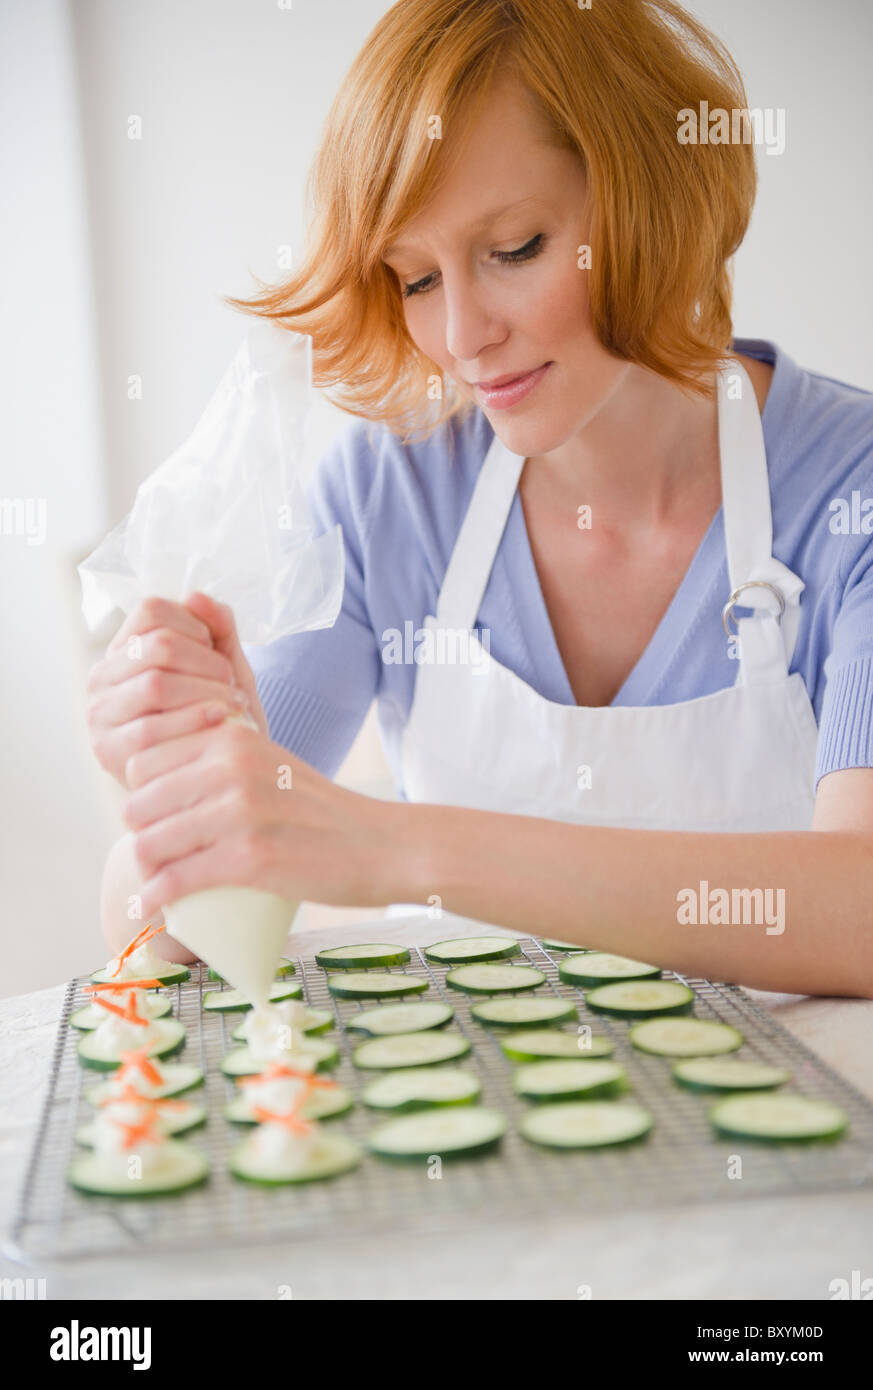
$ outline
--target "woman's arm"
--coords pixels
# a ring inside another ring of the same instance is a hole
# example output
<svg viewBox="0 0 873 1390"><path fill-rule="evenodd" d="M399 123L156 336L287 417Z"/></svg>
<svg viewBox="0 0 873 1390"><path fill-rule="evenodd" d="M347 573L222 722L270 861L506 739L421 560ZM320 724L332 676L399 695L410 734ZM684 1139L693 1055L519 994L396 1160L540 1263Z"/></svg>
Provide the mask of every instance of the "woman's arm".
<svg viewBox="0 0 873 1390"><path fill-rule="evenodd" d="M445 909L529 934L545 935L646 960L689 976L729 981L767 990L873 998L873 769L830 773L820 784L813 830L804 832L710 833L669 832L581 826L544 819L438 806L405 806L397 858L417 868L415 882L399 885L405 900L424 902L436 895ZM715 889L727 889L728 919L723 925L699 910L702 895L712 904ZM686 914L680 919L680 895L685 889Z"/></svg>
<svg viewBox="0 0 873 1390"><path fill-rule="evenodd" d="M101 921L105 939L112 953L117 955L144 924L140 917L128 915L134 899L141 897L142 876L133 853L133 837L129 832L115 842L110 851L104 870L101 888ZM150 944L155 954L169 961L189 964L200 959L162 931ZM163 913L159 910L150 914L149 923L154 926L163 925Z"/></svg>

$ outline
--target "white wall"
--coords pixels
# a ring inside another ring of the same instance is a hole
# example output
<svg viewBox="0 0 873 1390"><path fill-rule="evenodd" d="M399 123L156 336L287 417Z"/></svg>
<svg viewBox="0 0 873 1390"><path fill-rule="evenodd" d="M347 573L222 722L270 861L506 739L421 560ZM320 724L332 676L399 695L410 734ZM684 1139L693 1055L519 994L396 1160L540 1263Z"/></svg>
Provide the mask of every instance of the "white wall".
<svg viewBox="0 0 873 1390"><path fill-rule="evenodd" d="M220 295L251 292L250 270L266 280L277 278L277 247L301 244L303 183L331 97L371 27L389 7L380 0L295 0L289 9L271 0L3 0L0 70L3 332L0 497L47 497L49 525L44 547L0 534L0 634L2 746L2 995L34 988L88 969L103 955L97 923L99 875L106 849L117 831L115 790L91 758L84 732L83 684L95 651L80 623L74 565L129 508L137 485L190 431L249 322L222 304ZM726 41L746 75L750 104L786 108L787 148L782 158L759 157L761 185L754 225L737 261L737 333L774 338L804 365L873 389L869 253L871 217L869 70L873 56L873 7L865 0L698 0L690 7ZM372 787L384 771L371 718L341 778ZM314 462L344 417L322 401L310 421L309 463ZM142 377L143 400L128 400L128 377ZM129 117L141 117L143 139L128 139Z"/></svg>

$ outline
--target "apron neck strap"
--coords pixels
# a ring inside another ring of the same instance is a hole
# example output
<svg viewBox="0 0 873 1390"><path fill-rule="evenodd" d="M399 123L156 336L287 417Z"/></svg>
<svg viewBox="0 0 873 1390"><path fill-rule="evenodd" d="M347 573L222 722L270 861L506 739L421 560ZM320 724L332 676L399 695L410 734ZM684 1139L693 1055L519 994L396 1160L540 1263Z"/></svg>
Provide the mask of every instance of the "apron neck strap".
<svg viewBox="0 0 873 1390"><path fill-rule="evenodd" d="M460 529L439 596L437 614L438 622L445 627L471 629L475 623L504 529L510 512L525 458L511 452L495 434L477 478L472 497Z"/></svg>

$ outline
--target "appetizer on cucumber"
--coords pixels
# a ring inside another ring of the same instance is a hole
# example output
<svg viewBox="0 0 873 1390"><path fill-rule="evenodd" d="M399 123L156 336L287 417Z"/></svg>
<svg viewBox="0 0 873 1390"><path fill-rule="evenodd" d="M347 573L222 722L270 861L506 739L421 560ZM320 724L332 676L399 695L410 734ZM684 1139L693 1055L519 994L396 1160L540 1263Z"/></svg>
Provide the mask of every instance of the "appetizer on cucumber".
<svg viewBox="0 0 873 1390"><path fill-rule="evenodd" d="M296 1108L303 1120L320 1120L346 1113L354 1103L347 1089L328 1079L314 1076L315 1058L299 1057L293 1066L283 1062L272 1062L259 1074L241 1077L237 1081L238 1093L225 1108L225 1118L236 1123L258 1123L257 1113L259 1109L281 1114Z"/></svg>
<svg viewBox="0 0 873 1390"><path fill-rule="evenodd" d="M446 975L446 984L458 990L475 993L497 993L533 989L544 983L546 978L542 972L532 967L507 964L471 964L450 970Z"/></svg>
<svg viewBox="0 0 873 1390"><path fill-rule="evenodd" d="M627 980L652 979L661 976L661 968L619 955L591 951L568 956L559 964L559 976L565 982L575 986L590 987Z"/></svg>
<svg viewBox="0 0 873 1390"><path fill-rule="evenodd" d="M426 1001L417 1001L406 1003L396 1003L365 1010L346 1021L346 1028L363 1031L376 1036L384 1036L397 1033L418 1032L442 1027L454 1018L454 1009L441 1003Z"/></svg>
<svg viewBox="0 0 873 1390"><path fill-rule="evenodd" d="M72 1013L70 1017L70 1025L81 1030L92 1030L107 1018L107 1010L100 1005L105 999L124 1010L133 1002L134 1011L149 1019L165 1017L173 1009L169 996L146 992L149 988L160 987L161 982L155 978L132 982L108 982L87 984L84 989L91 995L92 1002Z"/></svg>
<svg viewBox="0 0 873 1390"><path fill-rule="evenodd" d="M630 1029L629 1038L633 1046L639 1050L664 1056L698 1058L736 1051L744 1041L743 1036L738 1030L724 1023L693 1018L655 1018L636 1025Z"/></svg>
<svg viewBox="0 0 873 1390"><path fill-rule="evenodd" d="M805 1141L821 1139L835 1139L844 1134L848 1126L848 1117L841 1108L831 1103L788 1093L770 1094L761 1093L749 1095L733 1095L715 1103L709 1110L709 1121L719 1133L731 1137L771 1141Z"/></svg>
<svg viewBox="0 0 873 1390"><path fill-rule="evenodd" d="M118 956L112 958L105 967L92 973L91 979L96 982L115 980L140 980L157 978L162 985L177 984L191 977L187 967L163 960L150 949L150 942L158 935L165 930L165 926L153 928L149 925L136 934Z"/></svg>
<svg viewBox="0 0 873 1390"><path fill-rule="evenodd" d="M162 1132L155 1110L151 1109L133 1123L108 1118L106 1123L95 1127L93 1150L74 1159L68 1170L68 1180L75 1188L90 1193L128 1197L166 1195L186 1189L203 1181L208 1175L208 1161L201 1151L186 1142L169 1138Z"/></svg>
<svg viewBox="0 0 873 1390"><path fill-rule="evenodd" d="M479 1022L491 1028L538 1029L544 1023L555 1023L576 1020L578 1016L576 1006L570 1001L555 997L520 997L491 999L472 1005L471 1015Z"/></svg>
<svg viewBox="0 0 873 1390"><path fill-rule="evenodd" d="M442 941L425 948L425 957L434 962L448 964L485 961L503 959L520 954L520 947L517 940L506 937L485 936L483 937L466 937Z"/></svg>
<svg viewBox="0 0 873 1390"><path fill-rule="evenodd" d="M125 1052L145 1047L148 1057L162 1057L184 1046L185 1027L173 1018L149 1019L137 1012L137 1000L132 996L123 1008L101 998L98 1002L108 1015L96 1028L84 1033L77 1046L78 1057L84 1065L102 1070L114 1070L123 1062Z"/></svg>
<svg viewBox="0 0 873 1390"><path fill-rule="evenodd" d="M353 969L386 968L407 963L410 958L410 951L405 947L388 943L374 943L370 944L352 944L347 946L330 948L316 953L316 962L325 969Z"/></svg>
<svg viewBox="0 0 873 1390"><path fill-rule="evenodd" d="M314 1061L316 1068L330 1068L340 1059L336 1044L303 1032L309 1010L299 1001L287 1000L247 1014L240 1031L245 1030L246 1045L231 1050L225 1057L221 1065L225 1075L235 1076L260 1074L270 1061L281 1061L290 1066L296 1066L298 1059L308 1057Z"/></svg>
<svg viewBox="0 0 873 1390"><path fill-rule="evenodd" d="M86 1098L95 1108L124 1094L129 1084L142 1096L155 1099L173 1096L203 1085L204 1077L199 1068L188 1064L163 1062L149 1057L147 1047L123 1052L121 1064L108 1079L89 1089L86 1093Z"/></svg>
<svg viewBox="0 0 873 1390"><path fill-rule="evenodd" d="M584 1061L563 1059L552 1061L541 1061L519 1067L515 1073L513 1082L516 1093L529 1099L538 1101L565 1100L581 1100L589 1097L602 1098L618 1094L629 1087L623 1066L611 1061Z"/></svg>
<svg viewBox="0 0 873 1390"><path fill-rule="evenodd" d="M241 990L226 989L219 991L210 991L204 995L203 1008L208 1011L225 1012L251 1010L253 1006ZM271 987L269 995L269 1002L277 1002L288 999L299 999L302 995L302 987L296 980L276 981Z"/></svg>
<svg viewBox="0 0 873 1390"><path fill-rule="evenodd" d="M294 1003L296 1009L302 1008L302 1012L296 1015L296 1025L303 1034L318 1034L332 1029L334 1025L334 1016L330 1010L312 1008L305 1005L301 1006L297 1001L287 1001ZM252 1012L247 1012L231 1034L234 1041L247 1041L252 1027L251 1020L253 1016ZM287 1024L292 1027L291 1017L287 1013L284 1017Z"/></svg>
<svg viewBox="0 0 873 1390"><path fill-rule="evenodd" d="M499 1111L475 1105L436 1110L432 1109L388 1121L378 1126L368 1137L368 1145L372 1152L384 1158L426 1160L436 1156L445 1159L478 1155L494 1149L505 1132L506 1124L504 1116Z"/></svg>
<svg viewBox="0 0 873 1390"><path fill-rule="evenodd" d="M352 1059L356 1067L370 1069L396 1069L436 1064L456 1059L469 1053L471 1044L462 1034L444 1030L399 1034L371 1038L357 1047L352 1054Z"/></svg>
<svg viewBox="0 0 873 1390"><path fill-rule="evenodd" d="M229 1169L237 1178L267 1186L313 1181L337 1176L357 1166L363 1156L361 1148L346 1136L325 1131L315 1121L302 1118L299 1108L292 1108L282 1114L255 1106L256 1123L251 1133L234 1146L229 1157Z"/></svg>
<svg viewBox="0 0 873 1390"><path fill-rule="evenodd" d="M401 973L395 974L373 971L371 972L352 972L332 974L327 977L328 990L338 998L357 998L380 997L425 992L429 986L429 981L425 978L408 975Z"/></svg>
<svg viewBox="0 0 873 1390"><path fill-rule="evenodd" d="M149 1114L153 1112L158 1130L165 1136L175 1136L200 1126L206 1122L206 1106L186 1099L154 1099L142 1097L132 1085L128 1083L124 1093L100 1106L96 1118L77 1129L75 1136L76 1142L87 1147L100 1148L100 1136L105 1127L120 1124L136 1125Z"/></svg>
<svg viewBox="0 0 873 1390"><path fill-rule="evenodd" d="M430 1107L473 1103L478 1099L481 1089L479 1081L471 1074L453 1067L414 1067L406 1070L392 1071L368 1084L360 1095L363 1103L370 1108L402 1112L412 1111Z"/></svg>
<svg viewBox="0 0 873 1390"><path fill-rule="evenodd" d="M636 1103L622 1100L591 1100L540 1105L530 1110L523 1118L519 1127L520 1133L531 1142L555 1149L583 1149L622 1144L642 1138L651 1130L653 1119L649 1112Z"/></svg>
<svg viewBox="0 0 873 1390"><path fill-rule="evenodd" d="M646 1017L657 1014L684 1013L692 1010L694 999L693 990L677 981L654 980L650 981L615 983L603 985L588 992L585 997L586 1004L593 1010L623 1017Z"/></svg>
<svg viewBox="0 0 873 1390"><path fill-rule="evenodd" d="M530 1029L512 1033L500 1041L501 1049L510 1060L523 1062L549 1058L563 1058L583 1060L610 1056L615 1049L608 1038L580 1033L555 1030L539 1030Z"/></svg>
<svg viewBox="0 0 873 1390"><path fill-rule="evenodd" d="M696 1057L691 1059L675 1063L672 1069L673 1078L680 1084L692 1090L712 1091L768 1090L782 1085L790 1079L791 1072L775 1066L728 1057Z"/></svg>

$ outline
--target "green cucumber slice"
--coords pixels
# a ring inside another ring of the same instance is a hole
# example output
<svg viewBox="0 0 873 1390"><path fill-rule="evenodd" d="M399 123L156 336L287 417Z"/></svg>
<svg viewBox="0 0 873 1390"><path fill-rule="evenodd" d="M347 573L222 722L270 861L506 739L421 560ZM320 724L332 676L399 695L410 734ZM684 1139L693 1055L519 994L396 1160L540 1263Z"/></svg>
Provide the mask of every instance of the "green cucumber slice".
<svg viewBox="0 0 873 1390"><path fill-rule="evenodd" d="M85 1066L102 1070L113 1070L120 1066L122 1059L119 1052L109 1052L97 1037L98 1030L92 1030L84 1033L77 1046L77 1053L80 1060ZM182 1047L185 1041L186 1030L180 1022L170 1017L154 1021L148 1027L156 1029L156 1035L148 1050L148 1057L163 1057Z"/></svg>
<svg viewBox="0 0 873 1390"><path fill-rule="evenodd" d="M561 952L586 953L587 949L571 943L565 942L561 940L552 938L541 938L540 942L543 947L549 950Z"/></svg>
<svg viewBox="0 0 873 1390"><path fill-rule="evenodd" d="M312 1091L301 1105L300 1112L302 1118L320 1121L347 1113L354 1105L352 1094L344 1087L338 1086L329 1090L316 1089ZM234 1123L253 1124L258 1122L253 1112L254 1101L247 1094L240 1094L232 1099L225 1108L224 1113L226 1119Z"/></svg>
<svg viewBox="0 0 873 1390"><path fill-rule="evenodd" d="M427 959L440 963L459 963L503 959L520 954L520 947L517 940L510 938L486 936L484 937L465 937L441 941L425 948L424 953Z"/></svg>
<svg viewBox="0 0 873 1390"><path fill-rule="evenodd" d="M383 1036L398 1033L417 1032L442 1027L454 1017L453 1009L441 1003L424 1001L416 1002L391 1004L366 1010L354 1016L346 1022L346 1028L364 1031L373 1035Z"/></svg>
<svg viewBox="0 0 873 1390"><path fill-rule="evenodd" d="M184 1111L165 1111L162 1116L163 1132L171 1136L182 1134L203 1125L207 1117L206 1107L189 1101ZM91 1121L79 1127L74 1134L76 1142L86 1147L93 1147L95 1124Z"/></svg>
<svg viewBox="0 0 873 1390"><path fill-rule="evenodd" d="M403 1112L416 1110L431 1106L441 1106L474 1103L478 1098L482 1089L476 1077L457 1068L443 1067L415 1067L402 1071L393 1071L376 1079L365 1087L361 1096L363 1103L371 1108Z"/></svg>
<svg viewBox="0 0 873 1390"><path fill-rule="evenodd" d="M141 1178L129 1178L127 1170L127 1157L123 1155L105 1155L89 1152L74 1159L68 1170L68 1180L73 1187L84 1192L110 1196L141 1197L164 1195L184 1190L202 1182L208 1175L208 1160L201 1151L183 1141L167 1140L162 1147L162 1163L160 1168Z"/></svg>
<svg viewBox="0 0 873 1390"><path fill-rule="evenodd" d="M225 1012L250 1010L252 1005L241 991L237 990L210 991L203 996L203 1008L208 1011ZM277 981L270 987L269 1002L276 1002L287 999L298 999L302 997L302 986L294 981Z"/></svg>
<svg viewBox="0 0 873 1390"><path fill-rule="evenodd" d="M224 1074L230 1076L252 1075L261 1073L269 1063L262 1058L255 1058L247 1046L230 1049L222 1061L221 1069ZM339 1059L339 1053L335 1044L315 1037L308 1037L297 1052L283 1054L279 1060L284 1060L293 1065L294 1057L303 1053L316 1059L316 1070L325 1070L335 1065Z"/></svg>
<svg viewBox="0 0 873 1390"><path fill-rule="evenodd" d="M546 977L542 972L531 967L497 964L472 964L449 971L446 975L446 984L458 990L475 993L495 993L533 989L545 982Z"/></svg>
<svg viewBox="0 0 873 1390"><path fill-rule="evenodd" d="M831 1103L788 1093L762 1094L734 1095L715 1103L708 1112L708 1118L718 1132L733 1137L772 1141L801 1141L839 1138L848 1128L848 1117L841 1108Z"/></svg>
<svg viewBox="0 0 873 1390"><path fill-rule="evenodd" d="M639 1050L664 1056L698 1058L736 1051L744 1041L743 1036L738 1030L724 1023L693 1018L654 1018L630 1028L629 1038L633 1046Z"/></svg>
<svg viewBox="0 0 873 1390"><path fill-rule="evenodd" d="M677 981L654 980L639 982L615 983L600 986L586 994L585 1001L590 1008L596 1011L629 1017L647 1017L654 1014L685 1013L693 1007L694 999L693 990Z"/></svg>
<svg viewBox="0 0 873 1390"><path fill-rule="evenodd" d="M538 1062L519 1067L514 1076L514 1088L517 1094L536 1101L584 1099L613 1096L628 1088L626 1073L620 1064L610 1061L555 1060Z"/></svg>
<svg viewBox="0 0 873 1390"><path fill-rule="evenodd" d="M72 1026L80 1030L89 1031L95 1028L108 1017L107 1011L94 1002L77 1010L71 1014L69 1021ZM153 992L147 993L142 1003L141 1014L151 1019L162 1018L172 1012L172 1000L167 996Z"/></svg>
<svg viewBox="0 0 873 1390"><path fill-rule="evenodd" d="M372 944L352 944L347 946L330 948L316 953L316 962L325 969L332 968L339 969L348 968L361 970L376 967L386 968L407 963L411 957L408 948L396 944L382 943Z"/></svg>
<svg viewBox="0 0 873 1390"><path fill-rule="evenodd" d="M692 1090L709 1091L768 1090L782 1085L792 1077L789 1071L770 1065L728 1057L711 1060L705 1057L699 1057L676 1063L672 1069L672 1074L678 1083Z"/></svg>
<svg viewBox="0 0 873 1390"><path fill-rule="evenodd" d="M470 1052L470 1043L462 1034L446 1031L430 1031L372 1038L358 1046L352 1053L352 1060L357 1067L369 1069L392 1069L431 1065L456 1059Z"/></svg>
<svg viewBox="0 0 873 1390"><path fill-rule="evenodd" d="M559 977L570 985L586 987L629 980L656 978L662 974L659 967L618 955L601 952L587 952L580 955L570 955L559 964Z"/></svg>
<svg viewBox="0 0 873 1390"><path fill-rule="evenodd" d="M164 1082L160 1087L149 1093L149 1098L164 1098L171 1097L204 1084L204 1076L202 1071L193 1065L181 1063L161 1063L159 1068ZM113 1098L113 1080L109 1079L90 1088L85 1094L86 1100L96 1107Z"/></svg>
<svg viewBox="0 0 873 1390"><path fill-rule="evenodd" d="M334 1018L331 1011L323 1009L317 1009L306 1007L301 1031L305 1034L316 1034L330 1030L334 1025ZM244 1018L234 1029L231 1034L231 1038L235 1041L246 1042L246 1021Z"/></svg>
<svg viewBox="0 0 873 1390"><path fill-rule="evenodd" d="M610 1056L614 1050L612 1042L605 1037L591 1036L586 1039L586 1035L556 1030L531 1030L511 1034L500 1041L501 1048L507 1057L515 1061L535 1061L541 1058L564 1058L582 1061Z"/></svg>
<svg viewBox="0 0 873 1390"><path fill-rule="evenodd" d="M551 1022L555 1023L574 1020L578 1017L576 1006L570 1001L560 998L534 997L492 999L472 1005L471 1015L479 1022L489 1027L507 1027L515 1029L531 1028L538 1029L544 1023Z"/></svg>
<svg viewBox="0 0 873 1390"><path fill-rule="evenodd" d="M394 1159L427 1159L438 1156L444 1159L483 1153L494 1148L505 1133L506 1121L501 1113L493 1109L472 1105L424 1111L408 1116L391 1120L377 1127L368 1137L368 1144L372 1152L382 1157Z"/></svg>
<svg viewBox="0 0 873 1390"><path fill-rule="evenodd" d="M622 1100L592 1101L540 1105L530 1110L520 1122L519 1131L529 1141L543 1146L560 1149L592 1148L625 1143L641 1138L649 1132L653 1123L652 1115L639 1104Z"/></svg>
<svg viewBox="0 0 873 1390"><path fill-rule="evenodd" d="M144 976L138 978L159 979L164 987L181 983L190 978L190 971L186 966L175 964L171 962L166 962L166 968L162 967L159 973L154 976ZM110 976L104 967L91 973L90 979L95 982L105 982L119 978L115 976ZM125 979L124 983L137 984L137 977L129 980Z"/></svg>
<svg viewBox="0 0 873 1390"><path fill-rule="evenodd" d="M296 967L293 961L286 957L280 957L279 962L275 971L275 978L280 979L296 974ZM223 977L216 971L210 967L207 972L207 981L212 982L225 983Z"/></svg>
<svg viewBox="0 0 873 1390"><path fill-rule="evenodd" d="M328 975L327 984L331 993L340 998L358 998L377 997L424 992L429 988L429 982L426 978L416 977L400 973L394 974L373 971L369 973L352 973Z"/></svg>
<svg viewBox="0 0 873 1390"><path fill-rule="evenodd" d="M364 1155L362 1149L346 1136L326 1133L318 1135L318 1147L303 1167L290 1171L274 1161L268 1160L258 1153L255 1141L261 1126L255 1126L253 1131L232 1148L228 1161L229 1170L237 1178L262 1185L272 1186L289 1183L300 1183L331 1178L349 1171L358 1165Z"/></svg>

